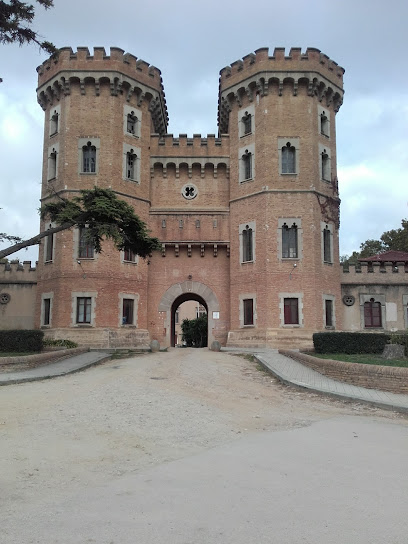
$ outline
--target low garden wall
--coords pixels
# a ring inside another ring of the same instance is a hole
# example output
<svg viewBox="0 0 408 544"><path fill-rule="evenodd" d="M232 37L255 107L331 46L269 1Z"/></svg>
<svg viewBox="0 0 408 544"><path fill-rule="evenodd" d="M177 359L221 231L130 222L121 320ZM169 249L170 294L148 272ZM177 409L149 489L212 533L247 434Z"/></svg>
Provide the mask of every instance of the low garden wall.
<svg viewBox="0 0 408 544"><path fill-rule="evenodd" d="M52 363L62 359L80 354L89 351L89 348L79 347L81 348L65 349L61 349L54 351L48 351L30 355L24 355L12 357L0 357L0 369L6 367L7 367L7 371L13 371L13 366L19 366L24 365L25 368L31 368Z"/></svg>
<svg viewBox="0 0 408 544"><path fill-rule="evenodd" d="M350 384L364 387L370 389L376 389L395 393L408 394L408 367L402 367L383 366L355 363L351 363L328 359L320 359L309 354L288 350L279 350L280 353L297 361L330 378Z"/></svg>

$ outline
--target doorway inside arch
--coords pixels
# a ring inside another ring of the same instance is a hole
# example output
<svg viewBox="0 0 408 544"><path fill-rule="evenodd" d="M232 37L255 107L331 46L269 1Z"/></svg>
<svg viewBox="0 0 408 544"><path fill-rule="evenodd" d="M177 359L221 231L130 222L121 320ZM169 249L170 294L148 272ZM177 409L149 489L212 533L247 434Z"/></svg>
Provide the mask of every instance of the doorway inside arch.
<svg viewBox="0 0 408 544"><path fill-rule="evenodd" d="M184 293L175 299L171 308L171 346L174 347L183 345L181 325L184 319L195 319L208 314L208 308L204 299L198 295L191 293ZM204 348L207 346L208 332L208 324L207 327L207 334Z"/></svg>

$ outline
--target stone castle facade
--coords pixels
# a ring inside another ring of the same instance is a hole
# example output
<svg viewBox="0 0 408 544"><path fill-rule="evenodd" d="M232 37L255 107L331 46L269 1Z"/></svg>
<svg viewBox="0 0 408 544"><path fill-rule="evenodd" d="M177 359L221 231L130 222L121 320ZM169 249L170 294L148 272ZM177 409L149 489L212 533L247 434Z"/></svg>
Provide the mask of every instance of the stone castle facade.
<svg viewBox="0 0 408 544"><path fill-rule="evenodd" d="M81 189L97 186L112 189L130 205L163 245L147 262L127 252L119 252L105 241L102 254L96 254L79 228L50 235L40 247L34 317L34 325L45 329L49 337L73 339L80 344L104 347L135 346L157 339L164 347L174 344L175 310L185 300L196 300L208 310L210 343L216 339L224 345L310 346L313 332L343 328L344 307L342 299L338 244L339 204L336 164L336 115L343 101L343 69L316 48L292 48L287 56L282 48L275 49L272 57L264 47L220 71L218 114L219 135L167 135L168 115L160 70L118 48L111 48L109 56L103 48L95 48L92 56L87 48L62 48L58 59L49 59L38 68L38 100L45 113L43 172L41 199L43 203L60 196L69 198Z"/></svg>

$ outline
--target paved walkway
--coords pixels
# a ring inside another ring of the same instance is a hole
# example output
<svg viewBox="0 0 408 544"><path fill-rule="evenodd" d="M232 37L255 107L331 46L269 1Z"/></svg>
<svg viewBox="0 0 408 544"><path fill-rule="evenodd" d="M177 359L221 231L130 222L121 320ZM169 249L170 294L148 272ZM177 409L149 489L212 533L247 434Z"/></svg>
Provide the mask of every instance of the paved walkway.
<svg viewBox="0 0 408 544"><path fill-rule="evenodd" d="M91 351L83 353L57 362L27 370L24 371L0 374L0 385L6 385L25 382L48 379L76 372L87 368L105 360L109 360L111 355L104 352Z"/></svg>
<svg viewBox="0 0 408 544"><path fill-rule="evenodd" d="M374 405L382 408L395 410L408 413L408 395L398 394L355 386L331 379L289 358L279 354L277 350L261 348L223 348L222 352L250 353L254 354L258 361L283 383L295 386L336 397ZM47 365L20 372L0 374L0 385L6 385L31 381L47 379L68 374L82 370L109 359L110 355L105 352L91 351Z"/></svg>
<svg viewBox="0 0 408 544"><path fill-rule="evenodd" d="M256 348L247 349L235 348L229 348L222 351L235 352L244 352L253 353L259 362L283 383L300 387L306 389L340 398L352 400L377 406L383 408L404 412L408 412L408 395L399 394L356 386L352 385L329 378L294 360L279 354L277 350Z"/></svg>

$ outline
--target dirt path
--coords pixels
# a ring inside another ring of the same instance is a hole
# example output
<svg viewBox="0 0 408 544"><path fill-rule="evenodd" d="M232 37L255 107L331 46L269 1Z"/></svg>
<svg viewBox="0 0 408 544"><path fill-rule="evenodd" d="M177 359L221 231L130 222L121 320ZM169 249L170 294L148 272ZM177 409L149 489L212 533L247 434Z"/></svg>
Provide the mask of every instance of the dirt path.
<svg viewBox="0 0 408 544"><path fill-rule="evenodd" d="M2 387L0 392L0 507L3 512L16 514L32 501L45 506L50 502L74 492L78 487L97 486L120 475L134 473L145 467L184 457L221 444L233 441L250 431L285 429L310 425L314 422L342 415L356 414L406 425L408 420L402 416L360 405L344 403L282 386L274 378L257 368L257 364L241 357L207 350L175 349L168 352L109 362L81 373L52 380Z"/></svg>

